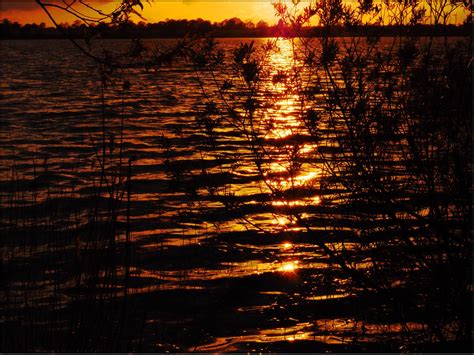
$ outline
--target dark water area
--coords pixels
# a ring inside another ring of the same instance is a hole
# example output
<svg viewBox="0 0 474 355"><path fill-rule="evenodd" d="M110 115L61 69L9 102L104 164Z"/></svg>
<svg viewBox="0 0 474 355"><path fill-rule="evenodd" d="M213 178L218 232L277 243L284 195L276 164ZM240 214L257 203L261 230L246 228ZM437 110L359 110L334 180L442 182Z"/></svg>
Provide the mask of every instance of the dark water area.
<svg viewBox="0 0 474 355"><path fill-rule="evenodd" d="M366 225L352 214L358 207L343 199L343 192L321 188L325 177L321 159L314 153L316 146L297 117L297 98L278 94L282 88L267 82L275 97L264 118L271 121L264 177L256 165L247 139L225 125L219 128L217 143L210 149L209 138L195 119L204 102L198 74L185 62L154 70L128 68L124 74L131 87L124 93L121 82L109 83L103 94L97 65L83 56L70 42L61 40L1 41L0 46L0 229L2 236L2 314L3 349L20 351L115 350L152 351L279 351L288 352L403 351L406 337L427 331L427 326L416 312L402 316L391 310L389 296L362 291L338 265L334 264L316 240L351 256L351 266L362 271L371 267L370 254L359 243L358 231ZM279 51L269 57L268 69L274 74L292 64L292 49L287 41L279 40ZM307 155L295 175L289 176L288 164L294 139ZM288 209L302 209L316 227L310 231L289 216ZM268 184L283 191L304 191L290 198L271 195ZM106 40L105 47L119 49L130 45L127 40ZM227 52L240 43L241 39L221 39L221 45ZM145 45L171 45L169 40L146 40ZM120 177L111 162L121 156ZM420 349L444 350L434 345L419 344ZM104 155L110 163L104 167L99 164ZM256 39L257 46L267 40ZM204 88L214 94L216 88ZM406 284L401 274L399 284Z"/></svg>

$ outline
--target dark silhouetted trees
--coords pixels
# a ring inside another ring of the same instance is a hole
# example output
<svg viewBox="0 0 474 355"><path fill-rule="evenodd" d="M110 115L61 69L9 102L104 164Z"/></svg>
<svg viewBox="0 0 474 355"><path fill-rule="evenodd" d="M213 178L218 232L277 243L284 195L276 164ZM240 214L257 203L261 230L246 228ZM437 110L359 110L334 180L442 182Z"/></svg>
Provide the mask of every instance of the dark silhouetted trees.
<svg viewBox="0 0 474 355"><path fill-rule="evenodd" d="M280 20L276 25L270 25L264 21L260 21L255 24L250 21L244 22L236 17L219 22L210 23L210 21L201 19L189 20L181 20L171 19L154 23L124 21L119 23L108 24L104 23L93 24L89 25L77 20L71 24L61 24L62 30L67 33L68 37L78 39L94 35L103 38L180 38L191 35L198 36L208 35L218 38L229 37L233 38L286 37L304 36L308 37L321 36L323 27L304 26L297 34ZM418 25L409 27L396 25L382 27L374 25L345 27L341 26L335 26L331 29L333 36L369 36L373 35L392 36L407 33L417 36L441 35L456 36L470 34L471 24L467 21L462 25L456 26L452 25L440 26ZM48 27L44 24L21 24L4 19L0 24L0 39L52 39L65 37L59 29L52 27Z"/></svg>

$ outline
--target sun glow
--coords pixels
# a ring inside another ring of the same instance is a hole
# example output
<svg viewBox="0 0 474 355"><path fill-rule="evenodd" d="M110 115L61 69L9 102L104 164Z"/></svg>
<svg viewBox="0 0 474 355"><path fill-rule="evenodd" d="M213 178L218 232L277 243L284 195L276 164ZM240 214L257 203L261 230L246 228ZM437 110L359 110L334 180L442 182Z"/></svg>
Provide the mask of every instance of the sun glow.
<svg viewBox="0 0 474 355"><path fill-rule="evenodd" d="M297 261L289 261L291 262L286 262L280 267L279 271L283 272L284 273L295 273L296 269L297 270L299 262Z"/></svg>
<svg viewBox="0 0 474 355"><path fill-rule="evenodd" d="M287 218L280 216L277 216L273 222L273 224L276 224L281 226L285 226L293 222Z"/></svg>

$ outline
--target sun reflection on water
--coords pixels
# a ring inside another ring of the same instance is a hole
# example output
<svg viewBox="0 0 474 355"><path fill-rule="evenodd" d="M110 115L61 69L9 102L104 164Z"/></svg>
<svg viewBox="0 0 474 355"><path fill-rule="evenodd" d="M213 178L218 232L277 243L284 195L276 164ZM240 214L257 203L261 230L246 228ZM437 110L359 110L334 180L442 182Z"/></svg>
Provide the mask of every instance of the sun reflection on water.
<svg viewBox="0 0 474 355"><path fill-rule="evenodd" d="M273 93L273 105L264 112L264 126L269 130L264 132L264 138L269 142L265 148L268 159L263 174L265 183L273 192L277 191L283 193L284 199L273 199L270 204L276 207L290 207L303 206L321 203L321 198L314 196L314 189L322 174L321 167L317 164L311 163L318 145L311 141L309 133L300 118L301 110L305 108L297 89L298 83L291 79L294 58L292 41L280 39L276 43L278 50L272 53L269 59L269 65L271 69L269 77L275 76L285 78L281 80L269 80L266 84L268 92ZM274 224L284 226L291 224L291 220L278 217ZM286 196L286 192L296 189L309 189L305 192L301 190L297 197Z"/></svg>
<svg viewBox="0 0 474 355"><path fill-rule="evenodd" d="M307 204L317 205L321 203L321 198L318 196L313 196L313 197L301 199L302 200L275 200L270 203L274 206L283 206L287 207L302 206L309 205Z"/></svg>
<svg viewBox="0 0 474 355"><path fill-rule="evenodd" d="M279 271L285 273L295 273L298 268L299 261L295 260L297 261L294 261L284 262L282 266L280 267Z"/></svg>

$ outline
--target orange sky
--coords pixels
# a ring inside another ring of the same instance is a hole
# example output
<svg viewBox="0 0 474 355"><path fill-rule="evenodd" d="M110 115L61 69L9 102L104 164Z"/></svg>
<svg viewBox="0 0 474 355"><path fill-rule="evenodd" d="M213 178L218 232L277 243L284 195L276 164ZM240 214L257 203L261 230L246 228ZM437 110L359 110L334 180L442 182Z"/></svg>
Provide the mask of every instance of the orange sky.
<svg viewBox="0 0 474 355"><path fill-rule="evenodd" d="M193 0L179 0L167 2L157 0L148 4L144 2L144 7L143 16L150 22L155 22L169 18L180 19L192 19L201 18L212 21L221 21L228 18L237 17L243 20L251 20L255 22L260 20L264 20L270 23L275 23L274 11L271 0L266 0L254 1L250 0L228 1L212 1L208 2ZM16 21L22 23L38 23L43 22L50 24L48 18L33 0L0 0L0 18L7 18L12 21ZM105 10L111 10L117 5L118 1L102 0L102 4L96 0L89 2ZM57 13L60 22L70 22L74 21L73 16Z"/></svg>
<svg viewBox="0 0 474 355"><path fill-rule="evenodd" d="M249 20L256 22L263 20L272 24L276 22L275 14L272 4L273 0L230 0L226 1L220 0L209 1L191 0L180 0L170 1L152 0L151 4L143 0L145 8L142 13L146 20L150 22L155 22L169 18L180 19L192 19L201 18L212 21L221 21L228 18L237 17L243 20ZM46 15L33 0L0 0L0 19L7 18L12 21L16 21L22 23L37 23L44 22L49 25L51 24ZM87 0L87 2L106 11L111 11L118 5L120 0ZM62 12L53 13L58 22L73 22L75 18ZM457 16L458 22L462 22L467 15L459 10ZM59 1L57 0L43 0L50 2ZM344 0L350 2L354 0ZM66 0L70 2L74 0Z"/></svg>

